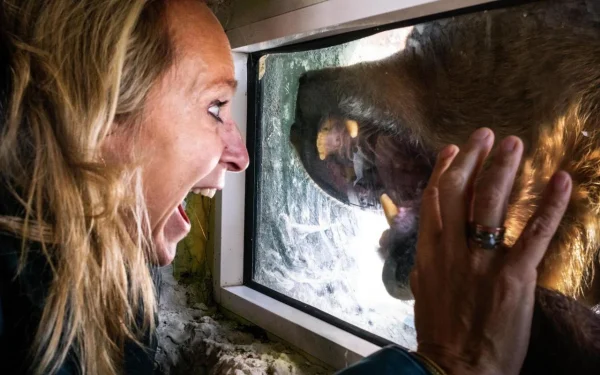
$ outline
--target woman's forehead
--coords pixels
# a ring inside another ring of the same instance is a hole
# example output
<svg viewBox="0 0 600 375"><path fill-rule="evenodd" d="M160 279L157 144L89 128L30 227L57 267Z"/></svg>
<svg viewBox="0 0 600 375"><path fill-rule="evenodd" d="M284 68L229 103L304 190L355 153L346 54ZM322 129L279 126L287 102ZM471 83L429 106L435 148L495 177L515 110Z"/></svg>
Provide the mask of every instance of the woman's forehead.
<svg viewBox="0 0 600 375"><path fill-rule="evenodd" d="M168 2L167 13L167 17L170 32L179 48L189 48L200 49L203 47L213 49L224 49L229 52L230 47L227 37L221 25L216 17L205 4L196 0L185 0L174 2Z"/></svg>
<svg viewBox="0 0 600 375"><path fill-rule="evenodd" d="M169 2L168 16L169 28L172 36L177 57L176 62L186 75L193 75L194 86L202 86L214 81L224 81L233 80L234 72L229 42L219 22L206 5L196 0L185 0L176 2Z"/></svg>

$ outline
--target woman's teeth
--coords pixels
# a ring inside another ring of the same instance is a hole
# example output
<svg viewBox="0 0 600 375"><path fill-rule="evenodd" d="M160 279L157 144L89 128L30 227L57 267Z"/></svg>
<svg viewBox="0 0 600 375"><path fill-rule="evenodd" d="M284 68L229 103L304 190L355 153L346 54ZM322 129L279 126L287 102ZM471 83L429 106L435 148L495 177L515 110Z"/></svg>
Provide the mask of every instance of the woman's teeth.
<svg viewBox="0 0 600 375"><path fill-rule="evenodd" d="M195 194L199 194L206 197L211 198L213 198L216 193L217 189L211 189L205 188L203 189L199 188L195 188L191 191Z"/></svg>

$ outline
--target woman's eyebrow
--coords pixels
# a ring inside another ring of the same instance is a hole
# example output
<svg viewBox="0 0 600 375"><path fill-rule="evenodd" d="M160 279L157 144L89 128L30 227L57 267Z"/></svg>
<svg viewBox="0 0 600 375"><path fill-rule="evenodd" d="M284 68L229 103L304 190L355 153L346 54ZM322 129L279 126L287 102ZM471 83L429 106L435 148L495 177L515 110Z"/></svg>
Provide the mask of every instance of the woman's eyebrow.
<svg viewBox="0 0 600 375"><path fill-rule="evenodd" d="M207 83L203 83L201 79L195 79L190 87L190 92L195 93L207 90L212 90L224 86L229 88L233 91L237 90L238 81L234 79L228 78L219 78L211 81Z"/></svg>
<svg viewBox="0 0 600 375"><path fill-rule="evenodd" d="M211 81L206 87L206 89L212 90L213 89L218 89L224 87L225 87L229 89L233 92L235 92L237 88L238 82L237 80L228 78L221 78L223 79L219 79Z"/></svg>
<svg viewBox="0 0 600 375"><path fill-rule="evenodd" d="M234 79L220 79L210 85L212 86L219 86L223 85L228 86L233 90L235 90L237 89L238 81Z"/></svg>

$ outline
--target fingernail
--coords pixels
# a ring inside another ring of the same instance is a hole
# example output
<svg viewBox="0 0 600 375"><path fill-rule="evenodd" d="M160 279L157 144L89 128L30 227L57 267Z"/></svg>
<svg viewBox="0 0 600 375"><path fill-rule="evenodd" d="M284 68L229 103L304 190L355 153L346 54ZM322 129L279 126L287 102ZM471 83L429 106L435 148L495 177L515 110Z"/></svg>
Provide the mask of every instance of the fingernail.
<svg viewBox="0 0 600 375"><path fill-rule="evenodd" d="M471 136L471 139L474 140L484 140L488 138L491 134L491 132L489 129L485 128L479 128L481 129L477 129Z"/></svg>
<svg viewBox="0 0 600 375"><path fill-rule="evenodd" d="M452 146L454 145L449 145L440 151L439 156L440 159L446 159L454 155L456 151L456 147Z"/></svg>
<svg viewBox="0 0 600 375"><path fill-rule="evenodd" d="M570 183L570 179L567 173L561 171L561 172L556 173L553 177L553 187L558 191L566 191L568 188Z"/></svg>
<svg viewBox="0 0 600 375"><path fill-rule="evenodd" d="M516 139L511 137L510 137L503 140L501 146L502 151L509 153L515 151L516 148L518 143Z"/></svg>

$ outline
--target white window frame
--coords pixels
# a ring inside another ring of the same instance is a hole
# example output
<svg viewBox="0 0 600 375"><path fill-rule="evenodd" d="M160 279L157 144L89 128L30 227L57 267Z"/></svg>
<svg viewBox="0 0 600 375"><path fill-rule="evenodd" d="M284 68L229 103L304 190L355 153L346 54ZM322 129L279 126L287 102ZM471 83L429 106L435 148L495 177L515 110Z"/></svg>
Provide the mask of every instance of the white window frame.
<svg viewBox="0 0 600 375"><path fill-rule="evenodd" d="M228 174L225 188L216 196L216 210L214 282L215 299L220 306L262 328L298 349L336 369L341 369L377 351L380 347L317 318L243 285L245 196L245 174ZM246 139L247 101L247 60L250 53L307 40L396 22L496 1L496 0L330 0L228 31L228 36L232 45L238 89L233 101L233 114L242 135Z"/></svg>

